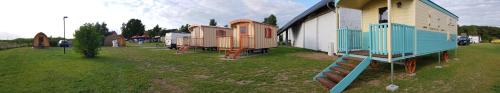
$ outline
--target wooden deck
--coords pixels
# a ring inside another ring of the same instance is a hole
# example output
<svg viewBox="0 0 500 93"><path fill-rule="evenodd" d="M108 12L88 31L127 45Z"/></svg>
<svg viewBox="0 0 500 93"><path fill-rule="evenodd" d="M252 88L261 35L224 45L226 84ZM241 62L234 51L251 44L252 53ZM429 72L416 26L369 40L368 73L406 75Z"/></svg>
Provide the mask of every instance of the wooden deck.
<svg viewBox="0 0 500 93"><path fill-rule="evenodd" d="M356 50L354 51L350 51L349 54L359 55L364 56L369 56L369 50ZM371 55L374 57L383 58L388 58L388 55L375 54ZM402 54L393 54L392 58L395 58L402 57ZM405 53L405 56L411 56L414 54L412 53ZM345 55L345 51L343 51L339 53L344 53Z"/></svg>

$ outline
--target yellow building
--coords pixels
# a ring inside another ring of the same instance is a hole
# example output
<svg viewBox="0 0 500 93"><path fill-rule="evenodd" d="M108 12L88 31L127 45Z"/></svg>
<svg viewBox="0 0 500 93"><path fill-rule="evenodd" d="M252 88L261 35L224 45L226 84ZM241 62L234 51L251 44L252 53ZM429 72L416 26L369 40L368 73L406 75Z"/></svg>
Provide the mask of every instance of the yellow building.
<svg viewBox="0 0 500 93"><path fill-rule="evenodd" d="M336 54L341 55L335 62L316 75L314 79L318 81L332 92L337 93L343 91L365 69L370 63L375 62L390 63L391 67L396 62L401 62L406 68L407 73L411 74L415 74L416 57L424 55L434 54L438 54L439 59L443 58L445 62L448 58L448 50L457 49L457 40L456 42L458 23L458 16L438 5L430 0L335 0L337 20L340 19L338 9L343 8L348 8L362 11L361 22L361 29L343 28L337 28L337 38L336 49L338 49ZM359 64L348 64L346 60L359 61ZM387 87L390 90L397 89L397 86L392 84ZM352 66L352 70L343 69L342 65ZM337 21L337 27L339 22Z"/></svg>

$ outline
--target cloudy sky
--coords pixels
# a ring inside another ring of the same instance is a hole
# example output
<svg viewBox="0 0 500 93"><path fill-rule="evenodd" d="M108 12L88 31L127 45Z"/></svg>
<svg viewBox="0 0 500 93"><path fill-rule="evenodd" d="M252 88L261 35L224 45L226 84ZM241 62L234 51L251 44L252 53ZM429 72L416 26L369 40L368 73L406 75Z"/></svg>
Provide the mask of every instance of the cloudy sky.
<svg viewBox="0 0 500 93"><path fill-rule="evenodd" d="M240 18L247 18L262 21L264 17L274 14L278 17L278 25L282 25L320 0L2 0L0 3L0 39L11 39L21 37L26 38L30 38L38 32L43 32L50 36L63 36L63 22L62 17L66 16L70 17L66 21L66 36L72 38L73 33L78 27L84 23L93 22L106 22L110 30L121 32L120 30L121 24L127 21L131 18L138 18L146 25L146 29L150 29L157 24L161 27L166 28L177 28L184 24L207 24L210 18L214 18L220 26L226 25L228 21ZM460 24L465 25L475 24L479 25L500 26L500 0L474 0L474 3L469 0L432 0L460 16Z"/></svg>

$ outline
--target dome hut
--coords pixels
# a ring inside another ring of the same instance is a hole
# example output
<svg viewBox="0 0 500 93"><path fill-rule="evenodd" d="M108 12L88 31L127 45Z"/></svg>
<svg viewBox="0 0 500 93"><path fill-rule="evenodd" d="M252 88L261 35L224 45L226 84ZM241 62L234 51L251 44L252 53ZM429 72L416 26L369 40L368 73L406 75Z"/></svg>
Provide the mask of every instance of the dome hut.
<svg viewBox="0 0 500 93"><path fill-rule="evenodd" d="M33 39L33 42L32 47L35 48L46 48L50 47L49 40L49 39L44 33L40 32L38 33L37 33Z"/></svg>

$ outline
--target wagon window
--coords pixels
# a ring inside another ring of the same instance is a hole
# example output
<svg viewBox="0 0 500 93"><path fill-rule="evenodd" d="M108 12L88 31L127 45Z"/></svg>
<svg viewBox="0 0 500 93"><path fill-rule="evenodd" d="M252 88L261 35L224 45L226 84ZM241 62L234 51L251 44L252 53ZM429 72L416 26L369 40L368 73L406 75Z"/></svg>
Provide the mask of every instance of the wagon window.
<svg viewBox="0 0 500 93"><path fill-rule="evenodd" d="M240 29L240 34L246 34L247 33L247 29L249 29L245 26L240 26L239 31Z"/></svg>
<svg viewBox="0 0 500 93"><path fill-rule="evenodd" d="M379 8L379 23L387 23L388 21L388 10L387 12L388 8L386 7L382 7L384 8Z"/></svg>
<svg viewBox="0 0 500 93"><path fill-rule="evenodd" d="M225 36L226 32L225 34L225 31L221 30L217 30L216 32L216 36L221 37Z"/></svg>
<svg viewBox="0 0 500 93"><path fill-rule="evenodd" d="M265 28L265 37L268 38L272 38L272 29L270 28Z"/></svg>

